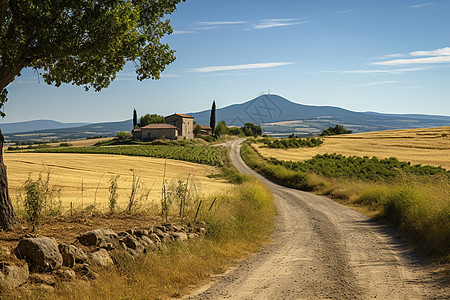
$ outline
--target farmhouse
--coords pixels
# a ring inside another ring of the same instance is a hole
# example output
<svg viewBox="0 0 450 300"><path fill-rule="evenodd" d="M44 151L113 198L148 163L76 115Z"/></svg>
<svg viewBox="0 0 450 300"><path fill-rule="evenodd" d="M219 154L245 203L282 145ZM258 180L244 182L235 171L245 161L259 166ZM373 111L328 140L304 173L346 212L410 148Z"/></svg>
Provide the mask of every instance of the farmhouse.
<svg viewBox="0 0 450 300"><path fill-rule="evenodd" d="M193 139L193 117L185 114L175 114L165 117L165 123L150 124L140 128L132 129L133 139L139 139L143 141L153 140L163 138L175 140L178 139Z"/></svg>
<svg viewBox="0 0 450 300"><path fill-rule="evenodd" d="M204 125L199 127L201 127L200 133L199 131L198 135L208 136L211 136L212 134L212 128L209 126Z"/></svg>
<svg viewBox="0 0 450 300"><path fill-rule="evenodd" d="M183 138L190 139L194 138L193 129L193 117L189 115L183 114L175 114L165 117L166 124L170 124L176 126L180 131L180 136Z"/></svg>

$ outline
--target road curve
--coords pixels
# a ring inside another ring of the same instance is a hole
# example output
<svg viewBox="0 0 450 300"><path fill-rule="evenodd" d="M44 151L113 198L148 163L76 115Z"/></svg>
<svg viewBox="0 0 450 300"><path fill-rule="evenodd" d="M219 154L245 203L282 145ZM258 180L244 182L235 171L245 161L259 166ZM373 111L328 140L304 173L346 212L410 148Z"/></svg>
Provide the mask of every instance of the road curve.
<svg viewBox="0 0 450 300"><path fill-rule="evenodd" d="M428 268L419 258L412 255L400 241L394 238L389 229L373 221L353 210L324 197L280 186L255 173L242 160L239 153L241 139L229 143L231 147L231 159L240 172L254 175L267 185L274 194L278 213L276 228L272 237L273 243L266 246L261 251L250 258L241 262L238 266L225 274L217 277L214 283L187 297L191 299L371 299L375 298L382 299L449 299L449 290L436 282Z"/></svg>

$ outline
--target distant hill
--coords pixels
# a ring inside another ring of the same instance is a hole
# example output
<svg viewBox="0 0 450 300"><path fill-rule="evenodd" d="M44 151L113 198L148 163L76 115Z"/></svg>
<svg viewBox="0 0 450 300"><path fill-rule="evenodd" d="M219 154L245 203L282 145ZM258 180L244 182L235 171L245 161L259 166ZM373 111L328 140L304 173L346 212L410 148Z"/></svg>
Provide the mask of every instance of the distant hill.
<svg viewBox="0 0 450 300"><path fill-rule="evenodd" d="M355 112L337 107L327 106L316 106L304 105L292 102L278 95L263 95L241 104L236 104L221 108L216 110L216 121L224 120L228 125L241 126L248 121L262 126L264 133L278 135L285 135L294 133L300 136L320 133L324 129L337 124L341 124L355 132L362 132L395 129L418 128L424 128L446 126L450 126L450 116L404 115L398 115L367 112ZM198 113L191 113L194 117L195 121L200 124L209 124L210 110L206 110Z"/></svg>
<svg viewBox="0 0 450 300"><path fill-rule="evenodd" d="M241 126L247 122L251 122L262 126L264 133L276 136L285 136L293 133L299 136L306 136L319 133L330 126L341 125L356 132L364 132L395 129L424 128L450 126L450 116L442 116L406 114L386 114L371 112L356 112L332 106L316 106L304 105L292 102L278 95L263 95L241 104L235 104L216 110L216 121L224 120L228 125ZM15 124L29 128L19 132L11 132L18 130L11 127L15 123L0 124L0 128L4 133L6 142L25 141L41 141L82 139L101 135L105 137L114 136L120 131L130 131L132 127L132 119L124 121L87 124L80 126L69 126L80 123L62 123L54 121L41 120L17 123ZM198 124L209 125L210 109L200 112L190 113ZM51 129L39 129L39 126L52 126ZM65 126L59 128L54 126ZM29 126L33 126L31 131ZM7 125L11 125L8 129Z"/></svg>
<svg viewBox="0 0 450 300"><path fill-rule="evenodd" d="M0 129L3 134L8 133L25 132L38 130L53 129L67 128L83 126L91 123L64 123L56 121L50 120L34 120L30 121L19 122L9 123L0 123Z"/></svg>
<svg viewBox="0 0 450 300"><path fill-rule="evenodd" d="M76 127L40 130L16 133L4 134L6 142L27 141L51 141L52 139L63 140L84 139L90 137L94 137L101 136L105 137L114 136L120 131L130 131L132 127L132 119L119 122L113 122L95 123Z"/></svg>

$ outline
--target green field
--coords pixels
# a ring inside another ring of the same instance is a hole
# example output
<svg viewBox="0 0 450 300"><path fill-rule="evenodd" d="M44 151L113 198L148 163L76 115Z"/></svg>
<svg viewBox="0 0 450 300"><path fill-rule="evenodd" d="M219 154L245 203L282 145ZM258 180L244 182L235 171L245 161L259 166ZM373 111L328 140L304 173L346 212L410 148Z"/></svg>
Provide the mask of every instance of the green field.
<svg viewBox="0 0 450 300"><path fill-rule="evenodd" d="M223 156L225 151L222 147L199 146L188 146L166 145L127 145L127 146L89 147L76 147L54 148L46 148L34 150L33 152L42 153L75 153L98 154L112 154L117 155L140 156L181 160L197 163L206 164L214 166L223 166Z"/></svg>

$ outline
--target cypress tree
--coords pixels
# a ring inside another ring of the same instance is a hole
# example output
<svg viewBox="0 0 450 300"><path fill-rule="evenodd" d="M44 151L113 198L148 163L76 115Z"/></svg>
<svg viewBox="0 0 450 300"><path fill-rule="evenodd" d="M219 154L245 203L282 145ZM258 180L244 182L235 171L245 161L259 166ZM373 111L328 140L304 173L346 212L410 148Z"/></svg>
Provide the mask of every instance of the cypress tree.
<svg viewBox="0 0 450 300"><path fill-rule="evenodd" d="M137 113L135 108L133 111L133 127L134 129L137 125Z"/></svg>
<svg viewBox="0 0 450 300"><path fill-rule="evenodd" d="M212 132L214 135L216 120L216 105L214 99L213 102L211 110L210 123L210 127L212 128Z"/></svg>

